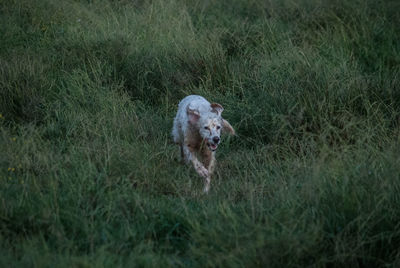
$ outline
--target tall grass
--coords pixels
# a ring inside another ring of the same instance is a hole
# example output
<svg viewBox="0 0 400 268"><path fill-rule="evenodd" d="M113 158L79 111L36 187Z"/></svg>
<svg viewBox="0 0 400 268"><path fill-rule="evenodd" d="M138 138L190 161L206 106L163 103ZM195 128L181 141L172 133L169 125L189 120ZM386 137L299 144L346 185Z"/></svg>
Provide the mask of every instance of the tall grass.
<svg viewBox="0 0 400 268"><path fill-rule="evenodd" d="M91 1L16 0L0 2L0 266L178 266L349 267L397 267L400 263L400 193L400 125L400 21L398 1L317 0L307 1L211 1L179 0L157 1L95 0ZM202 194L202 181L191 168L180 164L178 150L172 143L169 133L179 100L189 94L199 94L224 106L224 115L237 130L238 137L225 138L217 154L218 165L209 195Z"/></svg>

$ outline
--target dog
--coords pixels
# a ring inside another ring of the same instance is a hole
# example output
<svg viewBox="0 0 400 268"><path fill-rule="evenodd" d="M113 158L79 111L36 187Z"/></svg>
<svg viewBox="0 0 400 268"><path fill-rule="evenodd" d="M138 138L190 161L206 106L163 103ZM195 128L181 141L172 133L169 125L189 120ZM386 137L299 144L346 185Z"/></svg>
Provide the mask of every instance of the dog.
<svg viewBox="0 0 400 268"><path fill-rule="evenodd" d="M177 113L173 123L172 136L175 144L180 146L182 160L187 164L191 162L199 175L205 179L204 193L208 193L210 188L211 176L214 170L216 162L215 156L217 148L221 141L221 131L235 135L235 131L231 125L227 120L223 119L221 115L224 109L220 104L208 102L204 97L196 95L189 95L180 101ZM203 160L199 161L198 156Z"/></svg>

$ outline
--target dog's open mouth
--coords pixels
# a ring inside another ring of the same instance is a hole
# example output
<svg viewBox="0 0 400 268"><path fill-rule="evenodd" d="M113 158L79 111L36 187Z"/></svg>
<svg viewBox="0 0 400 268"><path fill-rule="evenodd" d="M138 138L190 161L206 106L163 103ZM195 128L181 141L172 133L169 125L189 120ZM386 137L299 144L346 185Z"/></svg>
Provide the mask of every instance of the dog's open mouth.
<svg viewBox="0 0 400 268"><path fill-rule="evenodd" d="M210 149L210 150L215 151L217 149L218 145L218 144L207 143L207 144Z"/></svg>

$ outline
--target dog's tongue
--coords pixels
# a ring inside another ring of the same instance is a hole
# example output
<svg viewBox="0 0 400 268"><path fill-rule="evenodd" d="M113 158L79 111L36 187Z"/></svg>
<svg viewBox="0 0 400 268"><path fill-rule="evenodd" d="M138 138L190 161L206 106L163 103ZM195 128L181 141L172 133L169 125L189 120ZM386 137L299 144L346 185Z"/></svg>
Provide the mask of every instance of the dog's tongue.
<svg viewBox="0 0 400 268"><path fill-rule="evenodd" d="M217 147L218 146L214 144L210 144L210 148L213 150L215 150Z"/></svg>

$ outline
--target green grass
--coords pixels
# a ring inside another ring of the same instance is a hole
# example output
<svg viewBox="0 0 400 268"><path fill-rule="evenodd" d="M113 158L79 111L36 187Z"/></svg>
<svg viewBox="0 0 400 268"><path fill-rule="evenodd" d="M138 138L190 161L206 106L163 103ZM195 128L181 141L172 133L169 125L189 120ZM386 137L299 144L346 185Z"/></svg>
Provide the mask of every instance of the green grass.
<svg viewBox="0 0 400 268"><path fill-rule="evenodd" d="M0 266L77 267L151 266L222 267L400 267L400 18L398 1L319 0L223 1L194 0L138 1L119 0L62 1L44 0L2 0L0 8ZM224 115L236 129L239 137L225 137L217 155L218 165L208 196L202 193L202 181L192 168L179 164L179 149L172 144L170 132L178 101L188 94L199 94L224 106Z"/></svg>

